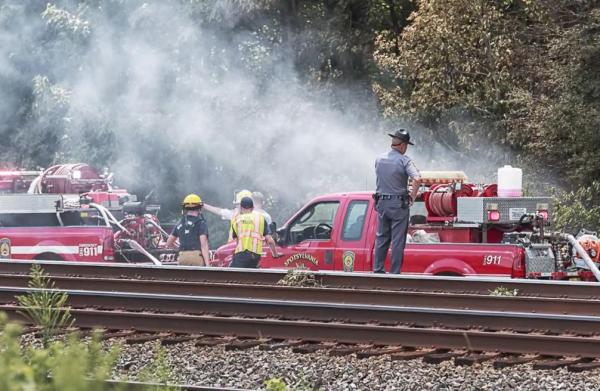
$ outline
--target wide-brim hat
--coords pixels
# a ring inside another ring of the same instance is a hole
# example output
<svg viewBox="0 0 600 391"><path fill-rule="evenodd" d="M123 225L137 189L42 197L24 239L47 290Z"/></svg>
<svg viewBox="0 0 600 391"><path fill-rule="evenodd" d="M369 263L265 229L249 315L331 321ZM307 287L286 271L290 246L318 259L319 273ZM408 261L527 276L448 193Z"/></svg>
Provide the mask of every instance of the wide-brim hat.
<svg viewBox="0 0 600 391"><path fill-rule="evenodd" d="M414 145L410 140L410 135L408 131L405 129L401 128L397 130L396 130L394 134L389 133L388 135L391 137L400 139L401 141L406 143L410 145Z"/></svg>

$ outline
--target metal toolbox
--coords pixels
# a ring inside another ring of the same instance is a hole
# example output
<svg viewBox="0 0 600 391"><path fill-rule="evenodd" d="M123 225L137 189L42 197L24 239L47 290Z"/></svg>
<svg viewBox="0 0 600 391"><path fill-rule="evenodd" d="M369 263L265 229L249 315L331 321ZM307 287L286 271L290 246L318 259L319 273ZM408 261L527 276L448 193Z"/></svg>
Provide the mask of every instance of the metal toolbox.
<svg viewBox="0 0 600 391"><path fill-rule="evenodd" d="M537 273L548 274L556 272L556 261L550 244L543 243L545 244L532 244L525 248L525 267L526 273Z"/></svg>
<svg viewBox="0 0 600 391"><path fill-rule="evenodd" d="M457 200L457 222L488 224L507 224L518 223L521 217L525 214L535 213L539 210L547 210L550 219L552 215L550 197L517 197L511 198L489 197L459 197ZM498 210L501 218L497 221L488 221L488 210Z"/></svg>
<svg viewBox="0 0 600 391"><path fill-rule="evenodd" d="M24 213L55 213L63 207L63 196L59 194L12 194L8 195L0 195L0 213L7 213L11 214Z"/></svg>

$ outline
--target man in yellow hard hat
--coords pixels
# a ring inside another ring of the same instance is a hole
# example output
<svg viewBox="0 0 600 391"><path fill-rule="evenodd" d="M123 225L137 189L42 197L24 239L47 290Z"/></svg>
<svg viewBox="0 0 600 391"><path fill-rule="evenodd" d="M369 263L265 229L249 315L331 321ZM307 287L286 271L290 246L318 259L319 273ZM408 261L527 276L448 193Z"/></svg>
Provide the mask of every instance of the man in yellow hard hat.
<svg viewBox="0 0 600 391"><path fill-rule="evenodd" d="M229 209L216 207L208 204L204 204L204 209L209 212L219 216L224 220L230 221L235 215L239 213L239 207L241 199L245 197L252 197L252 192L248 190L241 190L235 194L235 197L233 203L235 208Z"/></svg>
<svg viewBox="0 0 600 391"><path fill-rule="evenodd" d="M260 213L264 216L268 226L271 228L272 221L272 217L270 215L264 208L265 198L263 194L260 192L256 191L252 193L252 197L251 197L254 203L254 211L256 211Z"/></svg>
<svg viewBox="0 0 600 391"><path fill-rule="evenodd" d="M257 268L262 254L263 241L266 241L270 248L274 258L280 257L265 218L263 214L253 210L253 200L249 197L243 197L240 201L240 213L231 220L231 227L233 235L237 242L232 261L229 267L252 268Z"/></svg>
<svg viewBox="0 0 600 391"><path fill-rule="evenodd" d="M201 213L203 203L200 197L195 194L189 194L184 199L182 203L182 217L180 221L174 228L166 243L167 248L173 248L177 239L179 239L179 244L178 263L181 265L194 266L208 266L209 258L208 228L206 222Z"/></svg>
<svg viewBox="0 0 600 391"><path fill-rule="evenodd" d="M216 207L208 204L204 204L204 209L209 212L210 212L219 216L224 220L228 220L229 222L237 216L240 212L240 203L242 198L247 197L252 198L252 192L244 189L236 193L233 203L235 208L229 209ZM229 235L229 241L233 240L232 232L230 228Z"/></svg>

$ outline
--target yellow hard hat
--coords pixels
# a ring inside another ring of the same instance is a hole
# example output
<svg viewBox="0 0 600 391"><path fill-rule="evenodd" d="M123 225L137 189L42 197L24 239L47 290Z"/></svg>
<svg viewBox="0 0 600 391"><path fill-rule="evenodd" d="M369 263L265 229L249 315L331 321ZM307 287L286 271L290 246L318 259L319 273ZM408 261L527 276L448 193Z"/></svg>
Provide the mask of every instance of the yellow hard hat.
<svg viewBox="0 0 600 391"><path fill-rule="evenodd" d="M247 197L252 198L252 192L248 190L244 189L236 193L234 204L240 204L242 198Z"/></svg>
<svg viewBox="0 0 600 391"><path fill-rule="evenodd" d="M200 197L196 194L188 194L184 199L182 203L183 208L184 207L190 207L201 206L204 204L203 203Z"/></svg>

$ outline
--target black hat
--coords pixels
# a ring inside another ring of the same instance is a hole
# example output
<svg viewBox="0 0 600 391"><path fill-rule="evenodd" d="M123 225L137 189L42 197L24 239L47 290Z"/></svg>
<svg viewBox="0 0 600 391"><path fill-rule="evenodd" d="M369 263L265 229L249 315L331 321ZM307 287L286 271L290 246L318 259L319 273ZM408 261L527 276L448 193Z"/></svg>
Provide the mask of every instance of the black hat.
<svg viewBox="0 0 600 391"><path fill-rule="evenodd" d="M240 202L240 204L241 208L248 209L252 209L254 205L253 206L253 202L252 198L248 197L243 197Z"/></svg>
<svg viewBox="0 0 600 391"><path fill-rule="evenodd" d="M405 129L401 128L397 130L396 130L394 134L387 134L393 138L397 138L411 145L415 145L410 141L410 135L408 131Z"/></svg>

